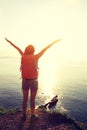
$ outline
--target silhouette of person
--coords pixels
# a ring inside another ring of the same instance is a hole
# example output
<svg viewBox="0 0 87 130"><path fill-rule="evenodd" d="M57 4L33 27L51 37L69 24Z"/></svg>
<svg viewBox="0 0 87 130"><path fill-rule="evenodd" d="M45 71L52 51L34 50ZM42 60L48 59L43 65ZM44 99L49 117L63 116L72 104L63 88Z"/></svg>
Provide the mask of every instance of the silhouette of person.
<svg viewBox="0 0 87 130"><path fill-rule="evenodd" d="M21 67L22 83L23 96L22 109L23 113L22 117L22 121L23 119L25 122L26 118L26 111L28 99L29 92L30 90L30 108L31 118L37 118L35 114L35 98L37 93L38 87L38 61L40 57L44 54L44 52L54 44L60 41L62 39L59 39L50 44L43 49L37 54L34 54L35 50L35 47L33 45L29 45L26 47L24 52L18 47L15 45L10 41L6 38L4 39L8 42L20 53L21 57Z"/></svg>

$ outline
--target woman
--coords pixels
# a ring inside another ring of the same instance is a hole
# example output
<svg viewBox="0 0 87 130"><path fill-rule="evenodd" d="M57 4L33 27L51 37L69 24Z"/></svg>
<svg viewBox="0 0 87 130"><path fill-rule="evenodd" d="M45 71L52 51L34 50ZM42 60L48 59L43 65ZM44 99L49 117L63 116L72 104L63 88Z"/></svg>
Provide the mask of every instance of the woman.
<svg viewBox="0 0 87 130"><path fill-rule="evenodd" d="M38 87L38 61L40 57L44 54L44 52L54 44L60 41L62 39L57 40L50 44L39 52L38 54L34 55L35 49L33 45L29 45L26 47L24 52L18 47L15 45L10 41L6 38L5 39L6 41L10 43L13 47L17 49L21 56L21 68L22 82L23 98L22 108L23 112L22 120L25 121L26 119L26 111L28 99L29 90L30 92L30 105L31 119L37 119L37 116L35 114L35 98L37 93Z"/></svg>

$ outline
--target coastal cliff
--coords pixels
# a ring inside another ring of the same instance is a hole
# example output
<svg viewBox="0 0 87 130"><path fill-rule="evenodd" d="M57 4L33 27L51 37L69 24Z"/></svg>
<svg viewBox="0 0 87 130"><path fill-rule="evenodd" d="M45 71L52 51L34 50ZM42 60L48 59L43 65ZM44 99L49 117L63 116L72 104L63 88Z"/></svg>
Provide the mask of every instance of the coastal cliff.
<svg viewBox="0 0 87 130"><path fill-rule="evenodd" d="M27 118L25 122L21 121L22 112L18 109L14 109L8 110L1 108L0 111L0 130L87 130L87 124L79 123L75 121L67 116L58 112L53 112L45 110L39 109L41 108L36 109L36 114L38 114L39 118L39 119L35 121L31 121L30 118L29 114L30 112L28 109L27 114Z"/></svg>

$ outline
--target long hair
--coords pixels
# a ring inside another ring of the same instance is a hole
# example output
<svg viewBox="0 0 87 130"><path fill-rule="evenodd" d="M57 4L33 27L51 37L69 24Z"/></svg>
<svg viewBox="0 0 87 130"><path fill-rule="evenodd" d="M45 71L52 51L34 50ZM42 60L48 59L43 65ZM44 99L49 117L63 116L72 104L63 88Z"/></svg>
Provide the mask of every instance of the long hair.
<svg viewBox="0 0 87 130"><path fill-rule="evenodd" d="M25 49L24 54L28 54L26 55L30 54L34 54L35 49L33 45L28 45Z"/></svg>

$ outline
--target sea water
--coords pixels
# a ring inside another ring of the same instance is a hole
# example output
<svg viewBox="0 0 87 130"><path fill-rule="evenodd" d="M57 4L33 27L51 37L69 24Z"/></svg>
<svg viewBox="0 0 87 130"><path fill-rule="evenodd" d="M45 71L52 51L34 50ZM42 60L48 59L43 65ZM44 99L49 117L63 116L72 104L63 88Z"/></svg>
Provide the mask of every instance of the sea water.
<svg viewBox="0 0 87 130"><path fill-rule="evenodd" d="M87 122L87 61L76 61L70 62L69 61L65 63L61 66L60 73L59 72L56 76L56 79L58 75L58 79L55 85L50 89L50 87L47 91L45 87L45 89L43 89L43 84L40 80L42 77L39 78L39 86L38 93L36 99L36 105L38 106L47 103L52 97L53 96L57 95L59 96L59 100L58 104L56 108L59 110L65 111L73 118L79 121L86 122ZM6 108L11 108L16 107L21 108L22 104L22 93L21 84L22 78L21 80L20 65L20 59L18 58L6 58L1 57L0 60L0 106L2 106Z"/></svg>

